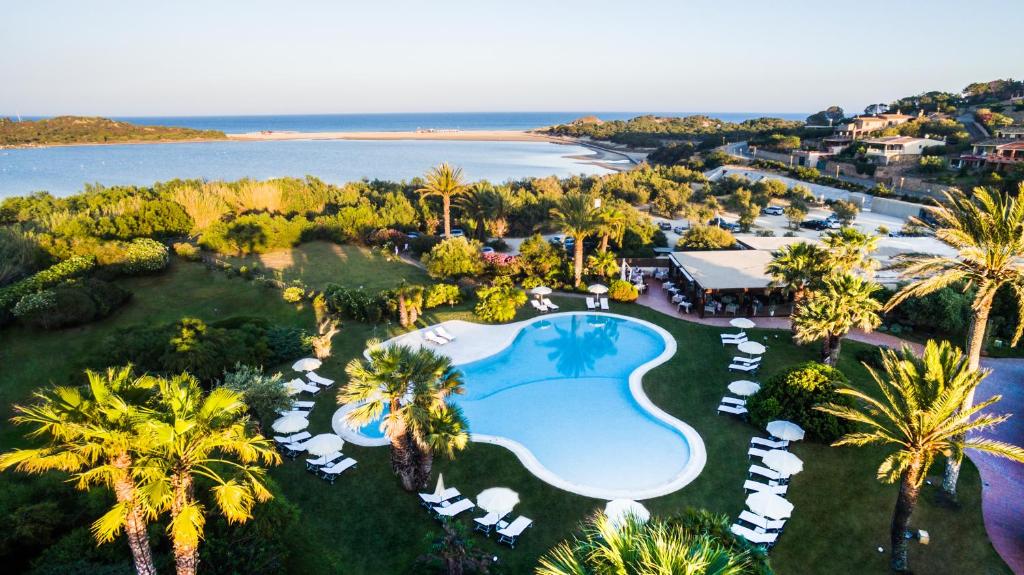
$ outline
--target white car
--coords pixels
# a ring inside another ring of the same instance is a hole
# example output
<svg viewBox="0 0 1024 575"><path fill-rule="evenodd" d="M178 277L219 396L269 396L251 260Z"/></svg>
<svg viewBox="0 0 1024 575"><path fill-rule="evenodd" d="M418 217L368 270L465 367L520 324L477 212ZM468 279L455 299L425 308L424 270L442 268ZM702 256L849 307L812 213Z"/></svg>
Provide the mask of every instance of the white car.
<svg viewBox="0 0 1024 575"><path fill-rule="evenodd" d="M764 215L783 215L784 211L783 207L779 206L767 206L760 211Z"/></svg>

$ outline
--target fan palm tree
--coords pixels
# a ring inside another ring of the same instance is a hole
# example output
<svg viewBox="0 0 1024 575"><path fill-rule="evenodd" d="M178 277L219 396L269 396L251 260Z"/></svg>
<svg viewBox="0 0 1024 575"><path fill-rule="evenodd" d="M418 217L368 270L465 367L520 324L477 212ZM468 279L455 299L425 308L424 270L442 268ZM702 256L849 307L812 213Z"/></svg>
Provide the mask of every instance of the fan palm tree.
<svg viewBox="0 0 1024 575"><path fill-rule="evenodd" d="M563 195L552 210L552 216L563 232L574 239L574 286L579 286L582 280L583 266L583 243L586 238L598 232L601 224L600 211L596 204L596 196L577 190Z"/></svg>
<svg viewBox="0 0 1024 575"><path fill-rule="evenodd" d="M773 254L773 258L766 268L767 275L771 276L773 285L794 294L794 301L798 303L804 299L809 288L820 283L829 272L828 259L828 253L820 247L806 242L800 242L785 246Z"/></svg>
<svg viewBox="0 0 1024 575"><path fill-rule="evenodd" d="M971 395L988 372L973 368L960 350L946 342L928 341L922 357L916 357L907 346L900 353L886 349L882 355L883 375L868 367L869 372L883 394L881 400L851 388L839 389L839 393L855 398L860 405L851 407L832 404L816 407L820 411L861 424L863 430L841 437L833 446L851 445L855 446L884 445L892 449L877 470L878 480L887 483L900 482L900 487L891 525L892 567L898 571L907 571L908 565L906 532L923 483L936 457L941 453L952 459L961 459L967 447L1024 463L1024 449L997 441L976 437L965 439L967 433L988 429L1006 420L1008 415L978 414L1002 398L995 396L975 406L963 408L967 396Z"/></svg>
<svg viewBox="0 0 1024 575"><path fill-rule="evenodd" d="M854 326L869 331L880 324L881 320L879 314L882 304L872 296L882 287L877 284L850 274L843 274L827 277L821 289L813 292L797 309L792 318L797 340L800 343L822 340L822 362L834 367L838 360L842 339Z"/></svg>
<svg viewBox="0 0 1024 575"><path fill-rule="evenodd" d="M451 222L450 213L451 199L463 193L466 187L461 168L454 168L445 162L433 168L426 174L426 184L416 191L425 196L441 196L443 205L443 217L445 238L451 238Z"/></svg>
<svg viewBox="0 0 1024 575"><path fill-rule="evenodd" d="M589 272L606 278L612 277L621 270L614 253L605 251L590 255L587 259L587 268Z"/></svg>
<svg viewBox="0 0 1024 575"><path fill-rule="evenodd" d="M151 393L154 382L149 377L135 378L130 367L109 370L103 375L87 370L88 385L84 388L62 387L36 394L36 403L31 406L16 405L14 423L33 427L28 436L35 438L45 438L47 443L44 447L18 450L0 455L0 469L14 468L20 471L39 474L54 470L72 473L78 488L84 490L96 485L103 485L113 491L116 503L107 513L92 525L92 532L98 542L110 542L124 529L136 570L139 575L156 575L147 532L147 522L150 516L139 497L138 488L133 472L137 450L146 448L146 443L139 433L139 425L147 416L144 404Z"/></svg>
<svg viewBox="0 0 1024 575"><path fill-rule="evenodd" d="M350 424L361 427L383 419L382 428L391 445L392 466L404 489L410 491L423 487L428 482L433 453L442 453L450 457L466 446L469 436L467 426L459 409L447 401L451 395L463 393L461 373L454 369L450 359L427 349L414 350L404 345L383 346L378 339L368 342L368 360L354 359L345 367L349 382L339 391L338 400L344 404L356 402L362 404L347 413L347 419Z"/></svg>
<svg viewBox="0 0 1024 575"><path fill-rule="evenodd" d="M602 513L583 525L581 534L573 540L560 543L541 558L535 573L539 575L584 575L599 574L644 575L656 573L698 575L747 575L761 572L751 561L748 551L733 552L710 535L690 533L677 526L672 526L656 518L644 523L630 516L614 526Z"/></svg>
<svg viewBox="0 0 1024 575"><path fill-rule="evenodd" d="M1017 197L979 187L974 189L973 199L958 191L947 192L944 200L931 212L937 222L934 226L936 238L957 251L955 256L933 256L914 254L899 257L894 267L901 270L903 276L912 279L886 305L887 312L907 299L920 297L962 282L966 288L976 287L966 345L966 351L971 368L978 368L989 316L996 293L1003 287L1012 294L1018 309L1018 322L1011 344L1016 345L1024 332L1024 205L1020 196L1024 191L1024 184L1020 185ZM955 497L960 463L949 459L942 486L949 496ZM965 395L964 409L971 409L973 394Z"/></svg>
<svg viewBox="0 0 1024 575"><path fill-rule="evenodd" d="M600 211L599 218L600 222L598 232L600 236L599 252L606 253L608 249L609 241L614 240L617 244L621 244L629 219L625 211L614 206L609 206Z"/></svg>
<svg viewBox="0 0 1024 575"><path fill-rule="evenodd" d="M870 278L879 263L871 255L877 248L879 237L872 235L866 234L852 227L845 227L840 230L828 232L824 238L824 242L829 252L829 260L834 271L851 273L859 272Z"/></svg>
<svg viewBox="0 0 1024 575"><path fill-rule="evenodd" d="M486 229L491 210L492 196L494 192L493 186L486 182L478 182L466 188L465 192L457 198L456 202L461 210L462 217L473 221L472 237L482 241L486 240Z"/></svg>
<svg viewBox="0 0 1024 575"><path fill-rule="evenodd" d="M157 513L170 512L169 532L178 575L195 575L199 560L198 545L203 536L206 509L195 497L197 479L212 483L210 490L218 510L231 523L241 523L250 519L253 506L273 497L265 485L265 466L279 464L280 458L270 441L252 432L242 395L223 386L205 394L197 379L187 373L167 379L158 379L152 417L143 422L144 435L149 444L139 463L143 494L148 505Z"/></svg>
<svg viewBox="0 0 1024 575"><path fill-rule="evenodd" d="M516 200L507 187L503 186L495 189L487 198L488 204L488 214L487 227L492 235L499 238L503 238L508 231L508 218L510 213L516 204Z"/></svg>

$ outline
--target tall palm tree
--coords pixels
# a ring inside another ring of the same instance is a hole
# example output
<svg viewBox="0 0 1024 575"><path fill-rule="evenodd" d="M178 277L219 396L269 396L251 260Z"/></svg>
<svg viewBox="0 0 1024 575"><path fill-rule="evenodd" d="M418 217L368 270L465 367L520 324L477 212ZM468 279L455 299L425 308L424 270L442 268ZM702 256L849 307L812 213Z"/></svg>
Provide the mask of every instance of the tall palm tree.
<svg viewBox="0 0 1024 575"><path fill-rule="evenodd" d="M486 227L491 212L492 202L491 196L494 195L494 187L487 182L477 182L467 188L463 194L457 198L456 203L460 208L463 219L467 218L473 222L473 228L471 237L482 241L486 240Z"/></svg>
<svg viewBox="0 0 1024 575"><path fill-rule="evenodd" d="M868 367L883 396L879 399L855 389L839 389L839 393L855 398L860 405L851 407L832 404L815 408L821 411L861 424L862 430L842 437L832 445L884 445L893 448L877 470L878 479L886 483L901 482L891 526L892 568L898 571L906 571L908 567L906 532L923 483L938 454L949 454L951 459L961 459L965 449L969 448L1024 462L1024 449L997 441L976 437L965 439L967 432L986 430L1008 419L1008 415L976 414L1001 399L998 395L972 407L961 407L988 373L972 367L961 351L947 343L928 341L923 356L917 358L907 346L900 352L885 350L882 357L883 375Z"/></svg>
<svg viewBox="0 0 1024 575"><path fill-rule="evenodd" d="M785 246L773 254L773 258L766 268L766 272L772 279L773 286L781 288L793 294L794 301L798 303L803 300L810 288L820 283L829 272L828 259L828 252L816 245L805 242L799 242Z"/></svg>
<svg viewBox="0 0 1024 575"><path fill-rule="evenodd" d="M113 491L116 503L105 515L92 524L92 533L99 542L110 542L124 529L137 573L141 575L155 575L156 571L147 534L147 523L150 516L139 497L138 487L133 472L137 451L146 447L146 441L139 433L140 423L147 417L144 405L152 390L154 381L149 377L135 378L130 367L109 370L103 375L87 370L88 385L84 388L58 387L49 391L35 393L36 403L31 406L15 405L13 423L31 426L30 437L47 439L44 447L18 450L0 455L0 469L14 468L20 471L39 474L54 470L72 473L80 490L101 484Z"/></svg>
<svg viewBox="0 0 1024 575"><path fill-rule="evenodd" d="M156 513L169 512L171 520L168 528L178 575L195 575L199 561L199 542L203 536L206 509L195 497L196 482L200 479L213 484L210 490L217 508L230 523L241 523L250 519L253 506L273 497L265 485L265 466L279 464L280 458L270 441L252 431L242 394L220 386L205 394L199 381L191 375L184 374L158 381L152 416L142 424L149 446L139 461L142 490L148 504Z"/></svg>
<svg viewBox="0 0 1024 575"><path fill-rule="evenodd" d="M463 193L466 187L461 168L454 168L445 162L433 168L426 174L426 184L416 191L425 196L441 196L443 204L444 238L451 238L451 222L450 213L451 199Z"/></svg>
<svg viewBox="0 0 1024 575"><path fill-rule="evenodd" d="M629 220L627 213L621 209L615 206L608 206L601 210L599 216L600 222L598 231L600 238L599 252L603 253L607 252L610 239L615 241L620 244Z"/></svg>
<svg viewBox="0 0 1024 575"><path fill-rule="evenodd" d="M392 466L404 489L411 491L425 486L429 478L433 455L438 452L452 457L456 451L464 448L469 438L468 429L460 410L448 401L451 395L463 393L461 373L454 369L450 359L425 348L417 350L401 345L383 346L379 340L371 340L368 344L368 360L354 359L345 367L349 382L339 391L338 401L345 404L354 402L362 404L348 413L347 418L350 423L360 427L383 419L382 428L391 445Z"/></svg>
<svg viewBox="0 0 1024 575"><path fill-rule="evenodd" d="M587 268L591 274L595 274L607 278L611 278L621 270L614 253L605 251L593 254L587 257Z"/></svg>
<svg viewBox="0 0 1024 575"><path fill-rule="evenodd" d="M894 267L901 270L904 277L911 279L886 305L887 312L907 299L921 297L951 285L962 283L968 288L976 287L966 345L969 364L973 368L978 368L989 316L995 295L1001 288L1007 289L1016 300L1019 317L1011 345L1016 345L1024 332L1024 215L1024 202L1020 197L1024 192L1024 184L1020 185L1017 197L983 188L975 188L972 199L957 191L946 192L944 201L933 209L935 237L956 251L956 255L948 257L913 254L900 257ZM942 487L949 496L955 497L960 465L956 460L948 460ZM964 409L970 409L973 402L973 393L965 395Z"/></svg>
<svg viewBox="0 0 1024 575"><path fill-rule="evenodd" d="M882 287L852 274L842 274L828 277L821 289L813 292L797 309L792 318L797 340L800 343L822 340L822 362L828 365L835 366L838 360L842 339L854 326L869 331L880 324L881 320L879 314L882 304L872 296Z"/></svg>
<svg viewBox="0 0 1024 575"><path fill-rule="evenodd" d="M633 517L628 517L617 525L612 524L602 513L583 524L582 533L573 540L560 543L541 558L535 573L539 575L587 575L601 573L628 575L667 574L710 575L751 575L762 572L752 561L748 551L733 551L710 535L692 533L678 526L673 526L658 519L642 522Z"/></svg>
<svg viewBox="0 0 1024 575"><path fill-rule="evenodd" d="M596 196L577 190L563 195L552 210L552 216L564 233L574 239L574 286L579 286L582 280L583 266L583 243L585 239L598 231L601 224L600 211L596 204Z"/></svg>
<svg viewBox="0 0 1024 575"><path fill-rule="evenodd" d="M851 273L859 272L871 278L879 262L870 256L877 248L879 237L865 233L851 227L845 227L840 230L827 232L824 242L829 252L829 260L834 271Z"/></svg>

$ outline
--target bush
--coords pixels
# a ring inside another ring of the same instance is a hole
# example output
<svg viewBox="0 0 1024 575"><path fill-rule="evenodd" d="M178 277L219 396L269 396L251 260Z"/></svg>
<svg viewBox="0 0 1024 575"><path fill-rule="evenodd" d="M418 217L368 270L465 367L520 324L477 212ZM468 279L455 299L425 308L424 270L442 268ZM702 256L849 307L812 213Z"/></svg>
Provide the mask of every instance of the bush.
<svg viewBox="0 0 1024 575"><path fill-rule="evenodd" d="M173 249L176 255L188 261L199 261L201 258L201 251L196 245L186 242L173 243Z"/></svg>
<svg viewBox="0 0 1024 575"><path fill-rule="evenodd" d="M260 367L236 364L233 369L224 373L224 377L219 386L241 393L244 401L252 414L264 421L268 418L272 418L278 411L288 409L292 404L292 400L288 394L281 373L266 375Z"/></svg>
<svg viewBox="0 0 1024 575"><path fill-rule="evenodd" d="M792 421L803 427L809 440L828 443L853 430L854 426L851 422L839 419L832 415L815 410L814 406L831 403L850 406L853 401L848 397L837 393L836 388L848 386L848 380L839 370L817 362L808 362L779 371L763 384L760 390L746 402L752 423L762 428L770 421L781 419Z"/></svg>
<svg viewBox="0 0 1024 575"><path fill-rule="evenodd" d="M608 296L612 301L627 302L633 302L638 298L639 294L638 289L631 283L627 281L619 279L614 279L609 286Z"/></svg>
<svg viewBox="0 0 1024 575"><path fill-rule="evenodd" d="M231 222L215 222L201 235L200 244L205 248L222 253L242 255L253 253L263 253L270 250L293 247L299 244L305 232L311 227L307 218L297 216L291 219L281 216L272 216L266 213L242 215Z"/></svg>
<svg viewBox="0 0 1024 575"><path fill-rule="evenodd" d="M48 329L84 324L106 316L111 313L130 298L131 293L111 283L95 279L86 279L67 283L53 288L28 294L17 303L13 310L13 315L26 324Z"/></svg>
<svg viewBox="0 0 1024 575"><path fill-rule="evenodd" d="M422 258L430 277L445 279L479 275L483 270L484 262L480 252L481 246L479 242L467 240L463 237L447 239L436 245L428 254Z"/></svg>
<svg viewBox="0 0 1024 575"><path fill-rule="evenodd" d="M304 287L292 286L285 289L282 294L284 301L290 303L297 303L303 300L306 294Z"/></svg>
<svg viewBox="0 0 1024 575"><path fill-rule="evenodd" d="M676 248L682 250L702 251L727 249L733 247L736 242L735 237L728 231L715 226L697 225L687 230L677 243Z"/></svg>
<svg viewBox="0 0 1024 575"><path fill-rule="evenodd" d="M56 264L25 279L0 289L0 311L10 310L21 298L30 293L54 286L69 279L82 276L93 270L96 266L96 257L84 256L75 256Z"/></svg>
<svg viewBox="0 0 1024 575"><path fill-rule="evenodd" d="M385 291L376 293L369 292L361 289L353 289L335 284L328 284L323 292L329 312L343 318L361 322L376 323L382 321L391 311L393 307L389 292Z"/></svg>
<svg viewBox="0 0 1024 575"><path fill-rule="evenodd" d="M428 289L425 302L425 307L429 309L445 305L455 305L459 303L461 299L461 293L457 285L451 284L440 283L433 285Z"/></svg>
<svg viewBox="0 0 1024 575"><path fill-rule="evenodd" d="M121 272L128 275L136 275L156 272L164 270L169 262L169 255L167 247L163 244L148 238L138 238L129 243L126 247L124 255L124 260L120 267Z"/></svg>
<svg viewBox="0 0 1024 575"><path fill-rule="evenodd" d="M476 293L479 300L474 309L474 313L481 319L488 322L496 323L512 321L518 309L527 302L527 296L525 292L517 288L507 281L497 281L491 286L478 289Z"/></svg>

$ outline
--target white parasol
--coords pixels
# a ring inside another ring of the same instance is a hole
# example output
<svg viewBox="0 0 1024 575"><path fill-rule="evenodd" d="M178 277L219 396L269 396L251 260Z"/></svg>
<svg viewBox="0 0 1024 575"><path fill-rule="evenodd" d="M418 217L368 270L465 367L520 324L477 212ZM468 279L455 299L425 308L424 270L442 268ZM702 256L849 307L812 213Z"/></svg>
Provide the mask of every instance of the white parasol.
<svg viewBox="0 0 1024 575"><path fill-rule="evenodd" d="M608 292L608 287L602 284L593 284L588 287L588 291L595 294L603 294Z"/></svg>
<svg viewBox="0 0 1024 575"><path fill-rule="evenodd" d="M762 462L771 469L787 477L800 473L803 469L803 463L801 459L793 453L787 451L776 449L772 449L762 458Z"/></svg>
<svg viewBox="0 0 1024 575"><path fill-rule="evenodd" d="M773 437L788 441L799 441L803 439L805 434L804 430L798 425L792 422L783 420L776 420L767 424L766 429Z"/></svg>
<svg viewBox="0 0 1024 575"><path fill-rule="evenodd" d="M319 368L322 364L321 360L314 358L304 358L295 362L292 367L293 370L301 372L308 372Z"/></svg>
<svg viewBox="0 0 1024 575"><path fill-rule="evenodd" d="M760 385L755 382L747 380L738 380L728 384L728 390L732 393L739 396L748 396L757 393L760 389Z"/></svg>
<svg viewBox="0 0 1024 575"><path fill-rule="evenodd" d="M741 352L754 355L759 355L764 354L766 350L765 346L757 342L753 341L747 341L739 344L738 349Z"/></svg>
<svg viewBox="0 0 1024 575"><path fill-rule="evenodd" d="M308 420L305 416L298 414L289 414L279 418L273 422L271 427L275 432L289 434L298 432L307 428L309 424Z"/></svg>
<svg viewBox="0 0 1024 575"><path fill-rule="evenodd" d="M323 433L315 436L303 443L302 446L308 453L318 456L326 455L341 450L344 445L344 440L336 434L330 433Z"/></svg>
<svg viewBox="0 0 1024 575"><path fill-rule="evenodd" d="M632 517L642 523L648 522L651 513L640 503L636 501L628 499L615 499L607 503L604 512L613 528L617 528L626 521L627 517Z"/></svg>
<svg viewBox="0 0 1024 575"><path fill-rule="evenodd" d="M756 492L747 497L746 502L747 507L753 512L771 519L785 519L790 517L793 510L793 504L784 498L769 492Z"/></svg>
<svg viewBox="0 0 1024 575"><path fill-rule="evenodd" d="M534 295L541 296L550 295L553 290L546 286L536 286L529 291Z"/></svg>
<svg viewBox="0 0 1024 575"><path fill-rule="evenodd" d="M295 379L290 381L285 384L285 389L286 393L290 396L299 394L305 390L305 382L300 379Z"/></svg>
<svg viewBox="0 0 1024 575"><path fill-rule="evenodd" d="M731 319L729 323L734 327L742 329L749 329L755 327L756 324L751 320L747 318L738 317L738 318Z"/></svg>
<svg viewBox="0 0 1024 575"><path fill-rule="evenodd" d="M496 487L487 489L479 493L476 499L477 506L490 513L497 513L500 517L508 514L520 501L518 493L508 488L500 487Z"/></svg>

